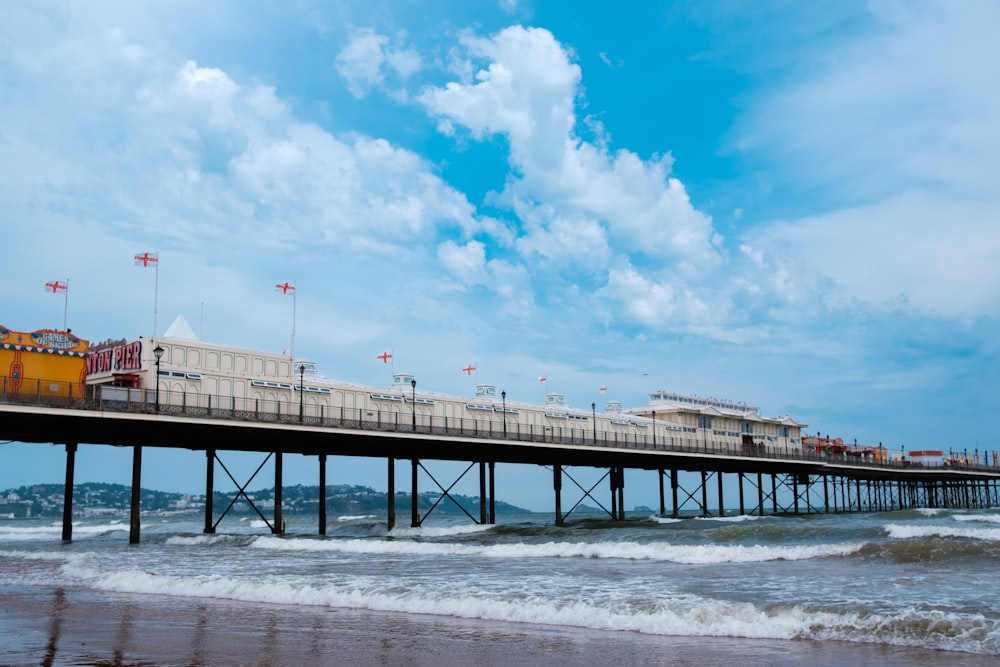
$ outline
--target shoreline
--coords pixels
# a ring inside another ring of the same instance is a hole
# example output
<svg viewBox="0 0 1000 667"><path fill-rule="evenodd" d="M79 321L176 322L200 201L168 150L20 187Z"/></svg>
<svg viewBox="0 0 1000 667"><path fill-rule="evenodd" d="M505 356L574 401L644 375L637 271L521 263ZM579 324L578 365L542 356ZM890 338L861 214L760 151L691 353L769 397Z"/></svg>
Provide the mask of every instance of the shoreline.
<svg viewBox="0 0 1000 667"><path fill-rule="evenodd" d="M254 605L219 599L105 593L73 588L19 586L5 588L0 596L0 631L5 639L0 649L0 665L90 664L95 665L255 665L266 667L302 664L379 665L507 665L561 667L588 665L721 665L802 667L804 660L816 665L941 665L977 667L995 664L996 657L883 645L812 641L642 635L637 633L347 609L277 605Z"/></svg>

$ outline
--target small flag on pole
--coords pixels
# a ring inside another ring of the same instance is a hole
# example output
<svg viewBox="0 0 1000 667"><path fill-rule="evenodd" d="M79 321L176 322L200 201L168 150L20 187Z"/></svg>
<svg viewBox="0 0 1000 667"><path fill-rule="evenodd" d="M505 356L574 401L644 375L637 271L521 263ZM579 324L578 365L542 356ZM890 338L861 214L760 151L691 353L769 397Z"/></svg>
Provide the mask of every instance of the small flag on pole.
<svg viewBox="0 0 1000 667"><path fill-rule="evenodd" d="M63 283L58 281L45 282L45 291L55 294L59 292L66 292L68 289L68 283Z"/></svg>
<svg viewBox="0 0 1000 667"><path fill-rule="evenodd" d="M477 370L476 367L471 364L461 370L467 374L467 375L471 376L472 373Z"/></svg>
<svg viewBox="0 0 1000 667"><path fill-rule="evenodd" d="M605 394L607 390L607 387L603 385L602 384L599 388L599 390L601 394Z"/></svg>
<svg viewBox="0 0 1000 667"><path fill-rule="evenodd" d="M294 293L296 288L294 284L286 283L276 285L276 291L286 295L290 293Z"/></svg>
<svg viewBox="0 0 1000 667"><path fill-rule="evenodd" d="M158 262L158 253L154 252L152 253L146 252L144 253L134 255L134 262L136 266L147 267L151 265L156 265Z"/></svg>
<svg viewBox="0 0 1000 667"><path fill-rule="evenodd" d="M538 380L540 384L545 384L547 380L546 376L542 375L543 376L539 376Z"/></svg>
<svg viewBox="0 0 1000 667"><path fill-rule="evenodd" d="M387 364L389 360L394 356L386 351L381 354L376 356L376 359L381 360L383 364Z"/></svg>

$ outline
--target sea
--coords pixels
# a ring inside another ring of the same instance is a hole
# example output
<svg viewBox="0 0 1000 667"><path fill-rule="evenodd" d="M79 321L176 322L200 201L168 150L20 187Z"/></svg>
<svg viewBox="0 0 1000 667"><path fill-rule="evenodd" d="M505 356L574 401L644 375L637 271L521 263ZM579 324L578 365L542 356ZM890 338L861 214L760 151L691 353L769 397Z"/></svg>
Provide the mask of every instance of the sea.
<svg viewBox="0 0 1000 667"><path fill-rule="evenodd" d="M129 544L128 520L85 519L74 522L72 542L62 543L59 521L0 520L0 665L167 664L545 664L858 664L996 665L1000 644L1000 510L918 509L873 513L666 518L645 514L614 521L606 516L575 516L555 527L552 514L499 515L497 525L475 525L466 517L429 516L423 526L387 528L384 517L366 515L330 517L326 536L319 536L316 517L286 517L286 533L274 536L260 520L227 518L212 535L202 533L201 517L143 517L140 544Z"/></svg>

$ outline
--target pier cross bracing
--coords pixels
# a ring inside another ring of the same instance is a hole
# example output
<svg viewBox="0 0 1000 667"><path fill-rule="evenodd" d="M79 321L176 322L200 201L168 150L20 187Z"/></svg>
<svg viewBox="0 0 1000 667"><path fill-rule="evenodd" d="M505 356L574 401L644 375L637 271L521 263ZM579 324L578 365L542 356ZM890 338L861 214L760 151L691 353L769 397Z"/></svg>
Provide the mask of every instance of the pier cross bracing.
<svg viewBox="0 0 1000 667"><path fill-rule="evenodd" d="M744 514L884 511L920 507L979 508L1000 505L1000 473L997 469L908 467L830 459L817 456L714 452L692 444L660 438L659 442L609 443L585 429L560 437L529 439L515 432L499 433L417 419L394 422L348 415L236 414L225 408L199 414L166 413L143 401L137 405L103 405L84 398L60 398L63 406L2 392L0 396L0 440L66 444L66 462L63 540L72 540L72 495L75 459L78 443L132 447L133 455L130 542L139 542L141 459L144 447L164 447L202 451L205 457L205 533L214 533L229 508L217 515L212 504L215 471L220 467L239 489L233 500L246 499L276 535L286 531L281 512L282 458L286 453L317 457L321 536L326 531L325 498L327 460L329 456L376 457L387 461L387 525L395 527L396 460L410 462L411 526L419 526L435 508L420 514L417 500L420 472L435 483L444 499L458 480L443 485L428 466L432 461L461 461L469 464L460 477L477 469L480 489L478 515L464 509L472 522L495 524L495 464L502 463L541 465L552 470L555 524L562 524L587 498L615 520L624 520L624 470L635 469L655 471L659 480L660 516L725 516L726 512ZM272 517L268 518L245 493L246 486L268 463L274 476L275 499ZM263 460L253 476L241 484L227 471L219 451L261 452ZM607 471L594 485L578 482L580 467ZM723 477L736 478L738 510L724 496ZM694 483L681 483L681 473Z"/></svg>

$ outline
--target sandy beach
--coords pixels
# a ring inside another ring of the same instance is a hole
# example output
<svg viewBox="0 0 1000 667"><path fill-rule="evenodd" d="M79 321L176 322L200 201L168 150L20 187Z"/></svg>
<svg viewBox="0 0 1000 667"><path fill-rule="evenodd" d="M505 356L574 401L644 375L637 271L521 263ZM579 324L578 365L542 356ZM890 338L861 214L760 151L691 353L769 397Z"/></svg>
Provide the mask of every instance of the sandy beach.
<svg viewBox="0 0 1000 667"><path fill-rule="evenodd" d="M74 589L25 587L5 590L0 598L0 665L250 665L264 667L295 665L543 665L550 667L589 665L801 665L805 660L814 665L936 665L945 660L951 665L995 665L995 658L916 649L833 642L664 637L525 624L499 623L415 615L238 603L203 599L106 594Z"/></svg>

